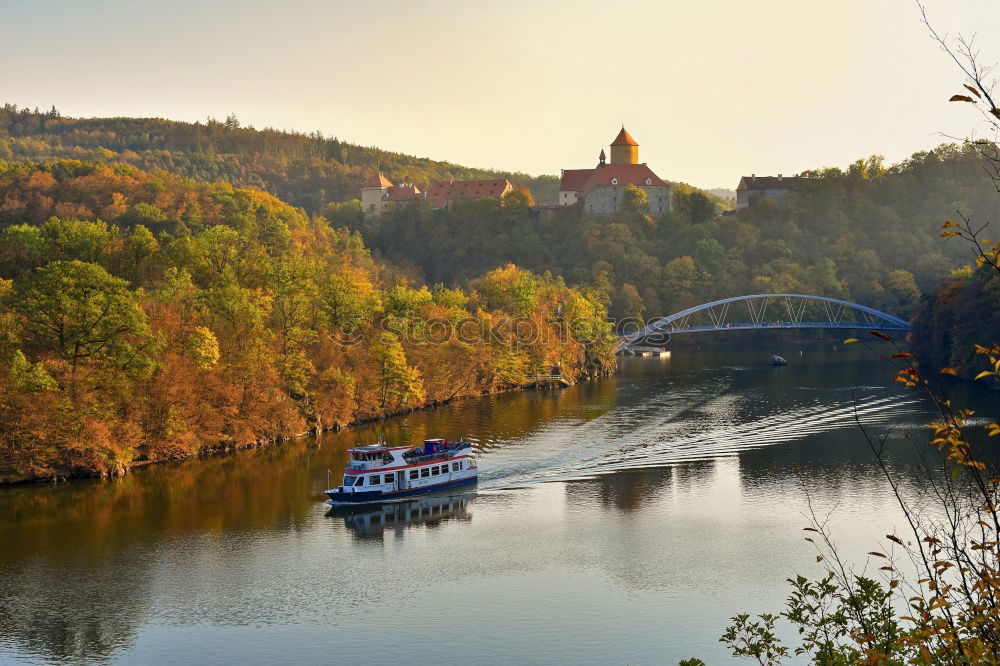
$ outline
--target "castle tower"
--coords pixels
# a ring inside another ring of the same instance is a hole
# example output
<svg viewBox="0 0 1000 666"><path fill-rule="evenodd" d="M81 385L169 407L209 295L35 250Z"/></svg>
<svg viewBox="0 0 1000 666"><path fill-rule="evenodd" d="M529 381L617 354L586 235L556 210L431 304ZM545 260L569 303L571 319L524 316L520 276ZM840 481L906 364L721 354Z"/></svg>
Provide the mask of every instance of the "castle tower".
<svg viewBox="0 0 1000 666"><path fill-rule="evenodd" d="M625 129L623 126L620 132L610 147L611 154L610 159L610 164L638 164L638 145Z"/></svg>
<svg viewBox="0 0 1000 666"><path fill-rule="evenodd" d="M379 172L364 182L361 188L361 201L363 211L368 215L374 215L381 214L384 208L384 196L393 185L381 172Z"/></svg>
<svg viewBox="0 0 1000 666"><path fill-rule="evenodd" d="M606 157L605 152L602 147L602 149L599 156L599 167L604 167L606 164Z"/></svg>

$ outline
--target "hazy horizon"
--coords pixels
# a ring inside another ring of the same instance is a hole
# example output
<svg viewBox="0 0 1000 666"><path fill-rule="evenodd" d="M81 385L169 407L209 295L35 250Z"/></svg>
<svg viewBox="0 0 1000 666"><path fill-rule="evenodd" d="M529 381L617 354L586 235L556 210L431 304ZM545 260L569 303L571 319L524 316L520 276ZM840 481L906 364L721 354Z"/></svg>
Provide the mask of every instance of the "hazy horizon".
<svg viewBox="0 0 1000 666"><path fill-rule="evenodd" d="M330 6L313 0L278 9L262 2L218 3L209 10L191 2L129 4L119 0L81 5L64 0L6 4L0 51L8 64L3 100L26 107L57 108L65 115L79 117L159 117L191 122L237 114L242 124L335 136L348 142L480 168L559 175L560 169L590 167L623 123L640 144L640 158L664 178L710 188L734 188L742 174L791 174L807 169L847 165L861 157L881 153L892 163L966 133L972 111L946 101L963 83L956 68L929 38L914 1L892 0L876 4L852 1L833 6L782 0L728 5L720 0L699 4L638 2L623 13L593 2L577 3L572 10L516 0L502 7L436 1L418 6L389 1L376 6ZM980 0L954 2L928 1L930 19L941 32L972 34L978 25L1000 24L1000 6ZM81 34L114 37L87 41L85 57L76 57ZM981 44L984 61L997 61L997 49Z"/></svg>

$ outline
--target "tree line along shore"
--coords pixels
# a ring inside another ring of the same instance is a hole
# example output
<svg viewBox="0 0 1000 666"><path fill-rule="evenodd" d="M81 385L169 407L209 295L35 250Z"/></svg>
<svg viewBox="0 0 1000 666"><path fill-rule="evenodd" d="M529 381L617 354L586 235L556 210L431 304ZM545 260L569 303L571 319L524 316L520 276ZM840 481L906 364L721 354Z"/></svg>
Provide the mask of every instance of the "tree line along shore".
<svg viewBox="0 0 1000 666"><path fill-rule="evenodd" d="M4 200L0 236L0 475L3 482L122 473L131 466L275 440L298 433L354 423L462 397L519 387L556 368L568 378L596 375L615 368L614 345L604 306L592 289L568 287L560 278L535 274L512 265L502 265L460 288L416 285L403 273L373 259L358 235L258 191L198 182L161 172L153 175L128 166L61 161L46 164L0 163L0 199Z"/></svg>

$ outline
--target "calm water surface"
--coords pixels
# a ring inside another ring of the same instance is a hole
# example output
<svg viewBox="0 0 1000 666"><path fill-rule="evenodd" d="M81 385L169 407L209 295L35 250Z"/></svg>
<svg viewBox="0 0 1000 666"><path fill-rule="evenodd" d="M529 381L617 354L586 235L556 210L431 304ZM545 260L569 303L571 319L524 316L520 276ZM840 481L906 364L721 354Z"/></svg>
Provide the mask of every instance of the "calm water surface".
<svg viewBox="0 0 1000 666"><path fill-rule="evenodd" d="M778 369L763 365L771 350L679 350L672 359L626 359L618 376L556 392L529 392L472 400L367 428L230 455L141 470L119 481L0 489L0 662L104 662L186 664L199 662L486 663L671 663L696 654L712 664L730 661L717 640L731 614L779 609L787 593L784 580L795 573L821 575L812 550L802 539L807 500L826 513L843 549L858 562L900 517L853 422L855 396L863 419L890 438L901 459L923 438L930 407L890 383L891 371L859 349L815 345L782 349L792 364ZM476 490L350 513L332 513L321 496L330 469L337 484L350 445L373 440L383 428L389 442L406 445L433 436L474 440L482 478ZM987 396L972 396L985 417L1000 412Z"/></svg>

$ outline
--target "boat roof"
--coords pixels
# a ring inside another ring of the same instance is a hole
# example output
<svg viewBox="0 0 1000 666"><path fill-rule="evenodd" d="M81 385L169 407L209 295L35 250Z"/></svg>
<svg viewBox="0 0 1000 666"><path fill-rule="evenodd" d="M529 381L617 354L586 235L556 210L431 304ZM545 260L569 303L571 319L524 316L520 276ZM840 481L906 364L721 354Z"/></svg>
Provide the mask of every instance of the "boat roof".
<svg viewBox="0 0 1000 666"><path fill-rule="evenodd" d="M348 450L350 452L373 453L382 451L403 450L414 448L410 446L391 446L372 444L371 445L367 445L355 447Z"/></svg>

